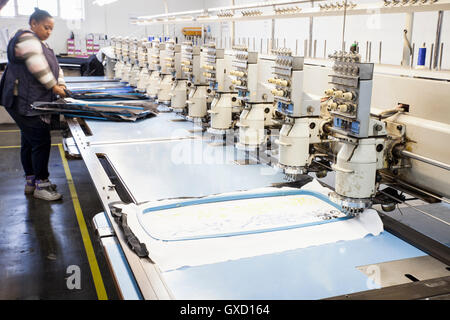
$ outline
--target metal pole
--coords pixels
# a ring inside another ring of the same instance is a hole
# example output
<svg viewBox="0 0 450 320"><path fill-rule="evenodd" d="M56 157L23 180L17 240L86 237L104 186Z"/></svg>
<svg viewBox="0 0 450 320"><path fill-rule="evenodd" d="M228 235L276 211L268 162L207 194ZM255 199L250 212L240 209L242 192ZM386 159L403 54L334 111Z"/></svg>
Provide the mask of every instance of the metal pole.
<svg viewBox="0 0 450 320"><path fill-rule="evenodd" d="M429 64L429 68L430 70L432 69L432 65L434 53L434 42L431 46L430 60Z"/></svg>
<svg viewBox="0 0 450 320"><path fill-rule="evenodd" d="M345 33L346 17L347 1L348 0L345 0L344 7L344 16L343 23L342 40L342 51L345 52Z"/></svg>
<svg viewBox="0 0 450 320"><path fill-rule="evenodd" d="M368 62L368 53L369 41L366 41L365 54L365 62Z"/></svg>
<svg viewBox="0 0 450 320"><path fill-rule="evenodd" d="M271 42L272 46L271 49L274 49L275 41L275 19L272 19L271 22Z"/></svg>
<svg viewBox="0 0 450 320"><path fill-rule="evenodd" d="M234 19L231 23L231 34L230 47L232 47L235 43L235 24ZM235 0L231 0L231 5L234 6L235 4ZM232 10L233 14L235 13L234 9L233 11Z"/></svg>
<svg viewBox="0 0 450 320"><path fill-rule="evenodd" d="M313 57L316 58L317 44L317 40L318 39L314 40L314 53Z"/></svg>
<svg viewBox="0 0 450 320"><path fill-rule="evenodd" d="M443 51L443 47L444 43L442 41L440 49L439 65L439 70L443 69L442 68L442 61Z"/></svg>
<svg viewBox="0 0 450 320"><path fill-rule="evenodd" d="M402 156L414 159L422 162L427 163L434 166L439 167L446 170L450 171L450 165L436 160L432 159L419 155L413 153L406 150L403 150L399 152Z"/></svg>
<svg viewBox="0 0 450 320"><path fill-rule="evenodd" d="M163 37L165 37L168 32L168 24L164 24L163 31ZM167 15L169 11L168 10L168 4L167 0L164 0L164 7L166 15Z"/></svg>
<svg viewBox="0 0 450 320"><path fill-rule="evenodd" d="M438 17L436 33L435 46L433 69L437 69L438 63L438 58L440 53L442 54L442 52L443 51L439 52L440 42L441 33L442 29L443 15L443 11L439 11L438 13Z"/></svg>
<svg viewBox="0 0 450 320"><path fill-rule="evenodd" d="M205 35L204 30L204 26L202 23L201 28L201 39L203 45L205 42Z"/></svg>
<svg viewBox="0 0 450 320"><path fill-rule="evenodd" d="M382 41L380 41L379 44L379 64L381 64L382 49Z"/></svg>
<svg viewBox="0 0 450 320"><path fill-rule="evenodd" d="M308 56L310 57L312 56L312 52L313 36L313 17L310 17L309 20L309 41ZM311 7L314 7L314 0L312 0L311 3Z"/></svg>
<svg viewBox="0 0 450 320"><path fill-rule="evenodd" d="M324 40L324 59L328 58L327 57L326 55L327 47L327 42L328 41Z"/></svg>
<svg viewBox="0 0 450 320"><path fill-rule="evenodd" d="M412 48L411 63L410 62L411 69L414 65L415 51L415 43L412 44Z"/></svg>

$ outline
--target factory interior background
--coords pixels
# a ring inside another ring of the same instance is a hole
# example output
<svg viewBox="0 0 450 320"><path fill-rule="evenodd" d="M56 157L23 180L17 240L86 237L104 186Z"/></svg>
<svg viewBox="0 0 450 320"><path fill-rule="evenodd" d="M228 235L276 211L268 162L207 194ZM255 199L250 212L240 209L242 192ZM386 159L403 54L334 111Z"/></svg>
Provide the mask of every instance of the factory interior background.
<svg viewBox="0 0 450 320"><path fill-rule="evenodd" d="M63 71L69 99L31 107L58 116L59 126L52 130L49 163L50 178L63 200L47 201L23 193L25 182L21 160L26 139L23 130L4 107L0 106L0 300L194 300L198 303L217 300L287 300L346 299L406 300L415 299L448 300L450 296L450 152L450 0L257 1L253 0L8 0L0 11L0 76L8 71L8 44L19 29L26 29L35 7L48 11L54 20L54 30L46 43L52 48ZM234 314L222 304L211 310L185 305L176 308L174 315ZM235 312L269 315L270 303L255 305ZM228 125L213 124L225 109ZM92 58L101 65L92 67ZM360 179L361 186L350 188Z"/></svg>

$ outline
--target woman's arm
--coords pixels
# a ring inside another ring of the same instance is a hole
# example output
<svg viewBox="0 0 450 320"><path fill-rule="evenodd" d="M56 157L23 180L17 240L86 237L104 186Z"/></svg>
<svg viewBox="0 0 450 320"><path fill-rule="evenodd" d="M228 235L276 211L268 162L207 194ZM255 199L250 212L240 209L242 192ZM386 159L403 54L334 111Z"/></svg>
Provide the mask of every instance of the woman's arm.
<svg viewBox="0 0 450 320"><path fill-rule="evenodd" d="M64 86L65 88L67 87L64 79L64 74L62 69L60 67L59 69L59 73L57 82L59 86Z"/></svg>
<svg viewBox="0 0 450 320"><path fill-rule="evenodd" d="M50 90L58 83L54 76L44 55L42 49L41 42L34 36L30 33L26 32L20 36L16 44L15 49L16 58L23 59L27 68L40 83Z"/></svg>

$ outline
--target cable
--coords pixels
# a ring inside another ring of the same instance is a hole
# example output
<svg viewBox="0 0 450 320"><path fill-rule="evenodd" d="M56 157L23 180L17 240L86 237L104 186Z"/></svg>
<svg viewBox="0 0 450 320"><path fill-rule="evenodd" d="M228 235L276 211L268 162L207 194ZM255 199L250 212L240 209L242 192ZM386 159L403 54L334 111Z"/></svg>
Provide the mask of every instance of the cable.
<svg viewBox="0 0 450 320"><path fill-rule="evenodd" d="M396 198L385 192L381 190L379 192L391 198L392 199L404 204L415 210L432 218L436 220L449 226L450 226L450 223L445 221L430 214L411 205L402 200Z"/></svg>
<svg viewBox="0 0 450 320"><path fill-rule="evenodd" d="M397 106L397 107L390 109L385 110L383 111L379 114L372 114L371 112L371 116L378 118L380 120L388 118L400 112L404 112L406 110L402 107L404 106Z"/></svg>
<svg viewBox="0 0 450 320"><path fill-rule="evenodd" d="M413 189L418 192L423 193L440 201L450 204L450 201L447 199L446 198L437 196L432 193L426 191L418 188L397 178L394 178L390 175L384 172L381 172L382 176L385 178L389 178L392 182L393 183L397 183Z"/></svg>
<svg viewBox="0 0 450 320"><path fill-rule="evenodd" d="M397 202L397 206L396 204L398 210L403 217L403 212L401 211L398 203Z"/></svg>
<svg viewBox="0 0 450 320"><path fill-rule="evenodd" d="M406 42L410 51L410 57L412 54L413 50L411 45L406 35L407 35L407 29L404 29L404 39Z"/></svg>

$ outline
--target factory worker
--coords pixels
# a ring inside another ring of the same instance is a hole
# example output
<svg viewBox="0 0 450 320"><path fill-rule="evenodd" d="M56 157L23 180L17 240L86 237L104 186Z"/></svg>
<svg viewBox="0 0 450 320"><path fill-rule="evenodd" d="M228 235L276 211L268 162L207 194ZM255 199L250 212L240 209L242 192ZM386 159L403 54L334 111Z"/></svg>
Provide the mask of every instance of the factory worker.
<svg viewBox="0 0 450 320"><path fill-rule="evenodd" d="M7 50L8 64L0 83L0 102L15 121L20 129L21 133L21 160L26 179L25 194L33 194L34 197L50 201L60 199L61 195L56 191L56 187L48 180L49 176L48 167L51 145L50 126L50 115L43 115L30 107L36 101L46 101L50 102L56 100L57 96L65 97L65 84L62 71L59 66L56 56L44 41L48 39L53 30L54 20L48 11L36 9L29 19L30 29L19 30L9 42Z"/></svg>

